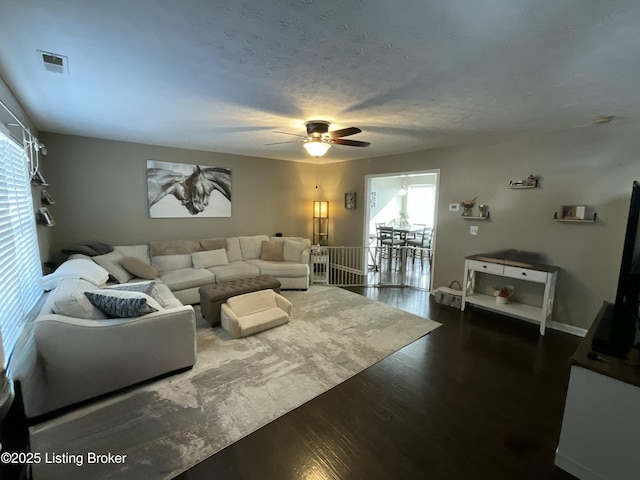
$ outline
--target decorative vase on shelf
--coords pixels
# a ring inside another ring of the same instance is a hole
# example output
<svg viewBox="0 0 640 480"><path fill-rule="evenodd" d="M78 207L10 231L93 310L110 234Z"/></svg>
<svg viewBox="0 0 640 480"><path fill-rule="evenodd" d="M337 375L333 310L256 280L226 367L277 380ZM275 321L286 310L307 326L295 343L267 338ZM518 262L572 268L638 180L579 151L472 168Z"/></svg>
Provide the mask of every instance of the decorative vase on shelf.
<svg viewBox="0 0 640 480"><path fill-rule="evenodd" d="M477 198L477 196L470 200L466 200L460 203L460 204L463 209L462 216L472 216L473 214L473 207L475 206L475 202Z"/></svg>

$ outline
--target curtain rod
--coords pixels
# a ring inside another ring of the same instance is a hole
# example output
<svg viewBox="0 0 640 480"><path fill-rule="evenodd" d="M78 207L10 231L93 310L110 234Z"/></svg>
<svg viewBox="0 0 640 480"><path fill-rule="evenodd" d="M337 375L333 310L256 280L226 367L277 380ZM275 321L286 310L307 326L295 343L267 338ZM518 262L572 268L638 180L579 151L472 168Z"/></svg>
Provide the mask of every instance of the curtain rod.
<svg viewBox="0 0 640 480"><path fill-rule="evenodd" d="M1 99L0 101L0 106L2 106L5 110L18 124L22 129L28 131L30 134L30 132L29 128L25 126L22 122L11 110Z"/></svg>
<svg viewBox="0 0 640 480"><path fill-rule="evenodd" d="M39 154L40 150L44 156L47 152L45 145L41 144L38 138L32 134L30 130L11 110L1 99L0 104L13 119L17 122L17 126L20 126L22 130L22 137L23 146L29 165L29 172L32 177L39 171ZM6 123L7 127L15 124ZM12 137L13 135L9 132Z"/></svg>

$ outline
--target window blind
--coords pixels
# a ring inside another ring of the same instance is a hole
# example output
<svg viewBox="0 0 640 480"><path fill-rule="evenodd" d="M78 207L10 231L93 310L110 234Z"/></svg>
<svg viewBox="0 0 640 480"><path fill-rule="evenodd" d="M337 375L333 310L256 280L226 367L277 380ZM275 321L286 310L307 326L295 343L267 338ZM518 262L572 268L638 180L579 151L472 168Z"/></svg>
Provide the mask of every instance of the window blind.
<svg viewBox="0 0 640 480"><path fill-rule="evenodd" d="M35 217L27 159L23 148L0 131L0 328L5 366L9 363L13 350L29 312L36 304L42 293L42 288L38 286L37 281L42 275L35 221Z"/></svg>

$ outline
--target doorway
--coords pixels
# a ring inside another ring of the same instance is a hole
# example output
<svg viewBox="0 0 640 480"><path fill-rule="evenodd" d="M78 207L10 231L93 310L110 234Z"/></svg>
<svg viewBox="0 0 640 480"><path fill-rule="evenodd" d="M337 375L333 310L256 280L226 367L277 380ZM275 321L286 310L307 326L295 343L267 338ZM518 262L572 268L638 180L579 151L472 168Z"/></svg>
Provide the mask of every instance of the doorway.
<svg viewBox="0 0 640 480"><path fill-rule="evenodd" d="M435 258L438 189L439 185L439 170L425 170L427 171L404 172L365 176L365 192L367 203L364 222L363 245L369 245L373 266L369 272L376 276L374 283L380 286L409 286L430 291L432 287L433 269ZM408 238L420 238L419 228L425 226L430 237L430 241L425 249L418 250L411 244L416 242L405 241L392 251L394 258L388 257L386 253L390 249L381 249L378 227L382 224L410 232Z"/></svg>

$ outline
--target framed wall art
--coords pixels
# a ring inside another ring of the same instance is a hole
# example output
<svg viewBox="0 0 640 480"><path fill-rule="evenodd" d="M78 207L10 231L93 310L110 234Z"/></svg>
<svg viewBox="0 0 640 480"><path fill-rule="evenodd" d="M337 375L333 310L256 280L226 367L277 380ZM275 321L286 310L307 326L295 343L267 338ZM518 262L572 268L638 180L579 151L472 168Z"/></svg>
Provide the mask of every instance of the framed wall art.
<svg viewBox="0 0 640 480"><path fill-rule="evenodd" d="M348 209L355 210L356 208L356 193L354 192L349 192L345 193L345 208Z"/></svg>
<svg viewBox="0 0 640 480"><path fill-rule="evenodd" d="M147 160L146 176L147 180L149 217L154 218L231 217L231 171L227 168Z"/></svg>

